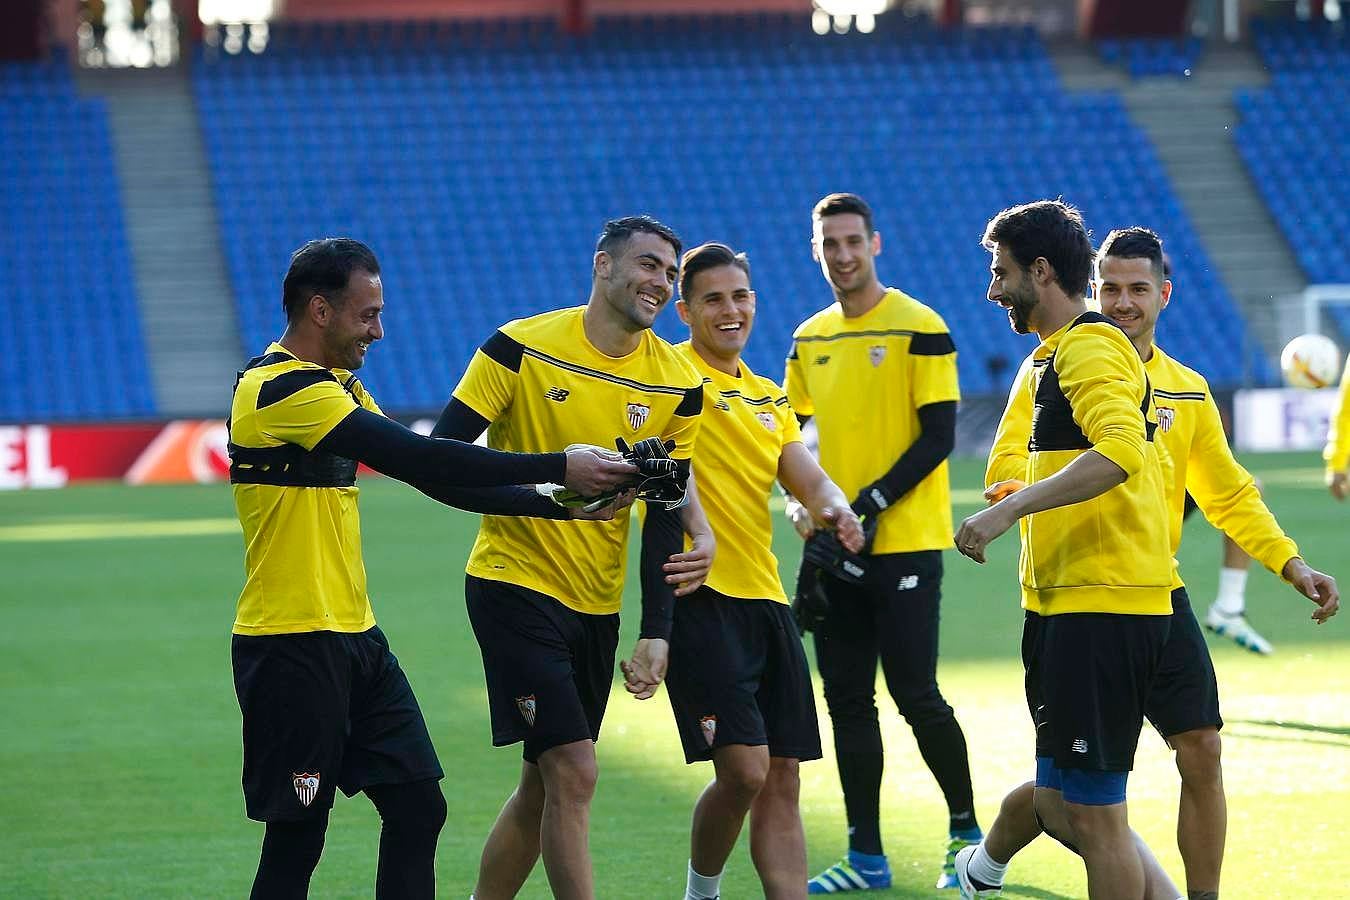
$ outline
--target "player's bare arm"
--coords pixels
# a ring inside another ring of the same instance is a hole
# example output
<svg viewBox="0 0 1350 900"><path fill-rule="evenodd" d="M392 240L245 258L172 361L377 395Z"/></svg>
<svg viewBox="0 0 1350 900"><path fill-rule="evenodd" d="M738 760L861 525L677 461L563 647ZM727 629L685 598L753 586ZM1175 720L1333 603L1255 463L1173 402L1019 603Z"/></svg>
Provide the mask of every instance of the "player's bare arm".
<svg viewBox="0 0 1350 900"><path fill-rule="evenodd" d="M1040 482L1012 493L993 505L965 519L957 531L955 542L959 551L978 563L984 564L986 547L1024 516L1089 500L1124 482L1127 477L1125 470L1095 450L1087 450L1060 471Z"/></svg>
<svg viewBox="0 0 1350 900"><path fill-rule="evenodd" d="M852 553L860 552L864 542L863 530L857 515L850 507L847 497L829 477L802 443L794 442L785 446L779 459L778 478L804 515L807 527L805 533L799 525L798 532L805 538L817 527L836 531L841 544Z"/></svg>
<svg viewBox="0 0 1350 900"><path fill-rule="evenodd" d="M1310 616L1319 625L1323 624L1338 612L1339 606L1339 593L1337 584L1334 577L1313 569L1300 557L1294 557L1287 562L1283 568L1281 575L1290 585L1319 607Z"/></svg>

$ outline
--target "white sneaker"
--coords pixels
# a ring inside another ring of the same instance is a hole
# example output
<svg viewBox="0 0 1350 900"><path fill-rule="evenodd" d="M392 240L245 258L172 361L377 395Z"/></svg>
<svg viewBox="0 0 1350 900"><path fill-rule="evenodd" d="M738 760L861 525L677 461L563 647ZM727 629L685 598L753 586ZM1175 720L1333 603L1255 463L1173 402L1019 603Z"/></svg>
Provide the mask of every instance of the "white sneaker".
<svg viewBox="0 0 1350 900"><path fill-rule="evenodd" d="M1212 606L1206 615L1205 628L1219 636L1230 639L1238 645L1258 654L1267 655L1273 653L1273 646L1252 627L1243 614L1229 615L1223 613Z"/></svg>
<svg viewBox="0 0 1350 900"><path fill-rule="evenodd" d="M957 882L963 900L979 900L983 898L1001 897L1001 887L981 890L975 887L969 875L969 866L971 858L976 851L978 845L973 844L960 849L955 855L954 866Z"/></svg>

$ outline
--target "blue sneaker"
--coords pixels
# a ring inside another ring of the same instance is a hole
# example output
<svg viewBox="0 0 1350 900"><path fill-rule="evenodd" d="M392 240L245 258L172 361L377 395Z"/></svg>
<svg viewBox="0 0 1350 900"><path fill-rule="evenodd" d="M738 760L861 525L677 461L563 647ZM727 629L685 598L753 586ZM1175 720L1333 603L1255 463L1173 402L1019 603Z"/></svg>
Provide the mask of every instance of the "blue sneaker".
<svg viewBox="0 0 1350 900"><path fill-rule="evenodd" d="M891 887L892 877L886 857L882 855L869 855L850 850L846 857L808 882L808 895L819 895L861 890L884 889Z"/></svg>
<svg viewBox="0 0 1350 900"><path fill-rule="evenodd" d="M957 854L966 847L978 845L982 838L978 831L973 831L967 834L949 836L945 857L941 873L935 885L936 889L952 889L961 887L956 870L956 862Z"/></svg>

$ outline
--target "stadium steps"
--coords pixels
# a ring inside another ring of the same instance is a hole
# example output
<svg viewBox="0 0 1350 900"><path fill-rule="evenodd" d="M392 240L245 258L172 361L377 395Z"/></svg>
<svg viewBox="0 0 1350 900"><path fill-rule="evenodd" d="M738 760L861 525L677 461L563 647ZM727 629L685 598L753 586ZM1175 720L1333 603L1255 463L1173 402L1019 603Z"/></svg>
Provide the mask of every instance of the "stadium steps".
<svg viewBox="0 0 1350 900"><path fill-rule="evenodd" d="M167 416L223 416L228 407L233 377L243 357L232 296L220 240L208 166L185 68L141 70L83 70L76 76L80 91L106 100L146 343L160 413Z"/></svg>
<svg viewBox="0 0 1350 900"><path fill-rule="evenodd" d="M1302 290L1307 282L1288 244L1262 200L1238 154L1232 131L1239 117L1233 100L1236 89L1266 86L1269 78L1258 57L1248 48L1209 46L1188 78L1160 77L1132 80L1123 72L1102 62L1091 49L1080 45L1055 47L1051 55L1068 90L1118 90L1132 119L1148 134L1186 212L1211 255L1219 277L1241 307L1253 331L1268 356L1277 356L1283 331L1278 321L1276 300ZM1177 299L1185 300L1185 284L1177 285ZM1167 222L1154 224L1166 238Z"/></svg>

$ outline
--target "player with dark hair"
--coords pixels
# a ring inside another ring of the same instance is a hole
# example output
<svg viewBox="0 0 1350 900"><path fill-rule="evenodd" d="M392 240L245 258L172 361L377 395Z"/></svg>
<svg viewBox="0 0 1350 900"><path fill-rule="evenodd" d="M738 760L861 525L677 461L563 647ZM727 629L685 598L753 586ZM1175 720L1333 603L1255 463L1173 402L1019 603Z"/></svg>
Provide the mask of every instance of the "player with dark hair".
<svg viewBox="0 0 1350 900"><path fill-rule="evenodd" d="M1161 663L1172 610L1170 595L1171 571L1163 472L1152 436L1156 425L1142 360L1123 332L1105 316L1088 310L1084 295L1091 272L1092 248L1079 212L1060 201L1042 201L1004 210L988 223L982 242L993 256L988 299L1006 309L1014 331L1040 335L1025 385L1034 407L1022 487L963 521L955 539L960 552L983 564L987 544L1019 522L1022 536L1020 578L1025 620L1022 647L1028 707L1036 727L1035 811L1046 831L1080 852L1087 869L1089 896L1095 899L1158 896L1176 897L1175 890L1144 843L1129 830L1125 794L1150 686Z"/></svg>
<svg viewBox="0 0 1350 900"><path fill-rule="evenodd" d="M520 783L503 808L484 847L474 896L479 900L514 897L542 854L552 894L561 899L595 896L588 846L589 809L597 777L595 746L613 679L629 520L626 509L609 522L566 523L544 518L485 517L468 564L465 591L470 619L482 653L495 746L525 742ZM649 330L674 290L680 241L668 227L645 215L606 222L593 257L592 285L588 303L506 323L479 348L432 433L472 441L486 429L489 446L522 451L559 444L628 442L667 447L685 483L703 408L702 380L687 359ZM630 687L641 700L653 695L666 673L673 601L699 588L712 564L713 538L690 480L686 504L648 501L642 548L643 613L639 640L630 659L621 663ZM692 547L682 552L683 533L691 535Z"/></svg>
<svg viewBox="0 0 1350 900"><path fill-rule="evenodd" d="M819 732L806 657L777 573L769 500L776 479L797 497L820 527L830 530L849 551L861 550L864 534L846 496L832 483L802 443L798 423L784 393L772 381L752 373L741 357L754 323L756 307L748 260L722 243L706 243L686 253L681 261L678 312L690 329L690 341L677 346L703 377L705 414L694 469L706 513L721 547L707 584L675 605L667 686L687 762L712 760L715 774L694 809L686 900L717 898L722 871L749 812L751 856L767 899L805 897L807 875L805 842L799 807L799 762L821 757Z"/></svg>
<svg viewBox="0 0 1350 900"><path fill-rule="evenodd" d="M1217 898L1226 831L1226 812L1220 756L1218 689L1212 661L1174 560L1181 541L1184 512L1194 502L1216 528L1320 606L1312 618L1320 623L1336 613L1338 594L1334 579L1308 567L1264 504L1252 476L1231 456L1218 410L1204 377L1168 356L1154 342L1158 318L1169 302L1173 286L1165 276L1162 244L1154 232L1137 227L1111 231L1098 250L1095 291L1102 313L1125 332L1142 358L1159 419L1155 438L1163 462L1173 564L1171 624L1161 663L1145 704L1145 713L1174 751L1182 782L1178 818L1178 845L1185 865L1188 895L1195 900ZM957 869L965 897L996 896L1010 858L1040 833L1033 805L1033 783L1009 793L983 844L958 854ZM1018 373L986 471L987 497L996 500L1019 488L1025 480L1034 404L1027 382L1033 369L1028 364Z"/></svg>
<svg viewBox="0 0 1350 900"><path fill-rule="evenodd" d="M812 251L837 301L797 327L787 363L785 390L799 417L815 416L822 467L847 495L872 534L865 574L852 583L804 565L801 581L822 584L829 603L814 631L816 655L831 721L849 829L848 856L810 881L811 894L890 887L891 877L880 834L880 794L884 757L875 696L876 666L880 660L890 694L912 730L922 756L942 790L949 810L949 838L938 887L955 887L954 852L981 837L975 814L966 743L961 729L936 680L943 550L952 547L949 475L946 460L954 445L958 386L955 347L943 319L931 308L880 281L873 262L882 249L869 206L855 194L830 194L814 207ZM799 533L808 538L816 526L807 512L794 503L788 508Z"/></svg>
<svg viewBox="0 0 1350 900"><path fill-rule="evenodd" d="M234 680L243 719L244 787L248 816L267 824L252 895L256 898L304 897L321 853L335 790L367 793L383 817L376 892L379 897L432 897L435 889L434 853L446 806L438 784L442 772L415 697L371 611L361 550L355 479L358 461L433 494L455 488L563 480L580 492L600 493L628 484L638 471L585 448L563 453L504 453L457 442L424 438L387 419L355 376L371 344L383 338L381 269L373 253L357 240L312 240L294 253L284 284L285 334L237 375L228 427L231 484L245 540L247 580L238 601L232 641Z"/></svg>

